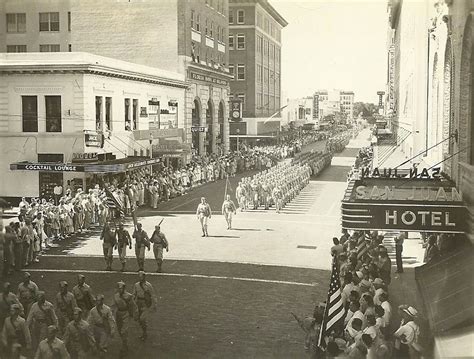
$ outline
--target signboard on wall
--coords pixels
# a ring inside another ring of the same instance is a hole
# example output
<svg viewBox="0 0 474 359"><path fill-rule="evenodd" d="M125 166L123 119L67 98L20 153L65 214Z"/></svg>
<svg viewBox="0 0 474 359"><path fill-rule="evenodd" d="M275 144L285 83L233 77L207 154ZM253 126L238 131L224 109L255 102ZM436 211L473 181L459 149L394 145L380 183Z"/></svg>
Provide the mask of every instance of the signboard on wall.
<svg viewBox="0 0 474 359"><path fill-rule="evenodd" d="M319 115L319 96L318 94L314 94L313 97L313 113L312 118L314 119L318 119Z"/></svg>
<svg viewBox="0 0 474 359"><path fill-rule="evenodd" d="M89 153L73 153L72 163L73 162L74 163L93 162L94 162L99 160L97 152L91 152Z"/></svg>
<svg viewBox="0 0 474 359"><path fill-rule="evenodd" d="M85 146L88 147L97 147L102 148L104 144L104 138L103 134L97 131L88 130L84 130L85 140Z"/></svg>
<svg viewBox="0 0 474 359"><path fill-rule="evenodd" d="M242 101L239 99L231 99L230 102L230 119L233 121L238 122L242 121Z"/></svg>
<svg viewBox="0 0 474 359"><path fill-rule="evenodd" d="M204 75L193 72L190 72L190 77L192 80L196 80L204 82L211 84L215 84L224 86L228 86L228 81L226 80L220 79L216 77L212 76Z"/></svg>

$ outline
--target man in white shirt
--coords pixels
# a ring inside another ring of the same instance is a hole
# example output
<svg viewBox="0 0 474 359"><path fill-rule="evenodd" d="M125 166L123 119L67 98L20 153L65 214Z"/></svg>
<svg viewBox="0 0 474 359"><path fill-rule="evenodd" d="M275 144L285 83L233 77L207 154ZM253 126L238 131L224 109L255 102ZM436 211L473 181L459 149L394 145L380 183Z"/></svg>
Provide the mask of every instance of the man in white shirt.
<svg viewBox="0 0 474 359"><path fill-rule="evenodd" d="M383 318L385 323L385 326L388 327L390 323L391 318L392 310L390 303L388 301L388 295L387 293L383 293L379 295L379 299L381 303L381 307L383 308L385 313L384 314Z"/></svg>
<svg viewBox="0 0 474 359"><path fill-rule="evenodd" d="M59 200L63 192L63 188L59 183L53 188L53 192L55 200L55 205L57 205L59 204Z"/></svg>
<svg viewBox="0 0 474 359"><path fill-rule="evenodd" d="M365 329L366 325L366 319L364 314L360 309L360 303L355 301L350 303L350 305L349 309L353 314L346 324L346 330L350 328L352 328L352 323L355 318L361 319L362 323L361 330Z"/></svg>

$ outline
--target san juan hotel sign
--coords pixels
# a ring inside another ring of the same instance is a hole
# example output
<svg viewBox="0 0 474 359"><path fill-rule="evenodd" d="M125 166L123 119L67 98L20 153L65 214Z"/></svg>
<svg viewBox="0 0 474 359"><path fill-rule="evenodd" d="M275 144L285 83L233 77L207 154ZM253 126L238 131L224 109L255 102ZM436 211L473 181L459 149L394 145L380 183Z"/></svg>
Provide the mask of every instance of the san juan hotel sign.
<svg viewBox="0 0 474 359"><path fill-rule="evenodd" d="M466 223L467 210L463 203L462 196L453 183L443 178L439 168L427 169L413 169L406 171L391 169L361 169L361 178L349 184L342 202L342 226L347 229L364 230L405 231L426 232L465 233Z"/></svg>

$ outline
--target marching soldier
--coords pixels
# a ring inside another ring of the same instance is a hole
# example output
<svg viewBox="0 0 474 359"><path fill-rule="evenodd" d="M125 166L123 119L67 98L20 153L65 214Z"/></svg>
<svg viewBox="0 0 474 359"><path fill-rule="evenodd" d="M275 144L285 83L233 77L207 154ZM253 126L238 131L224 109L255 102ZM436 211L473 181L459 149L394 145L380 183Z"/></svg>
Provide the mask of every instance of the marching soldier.
<svg viewBox="0 0 474 359"><path fill-rule="evenodd" d="M47 338L40 342L37 350L35 355L35 359L70 359L70 356L63 341L57 338L57 334L58 330L53 324L48 327L48 334Z"/></svg>
<svg viewBox="0 0 474 359"><path fill-rule="evenodd" d="M81 309L84 316L87 316L91 308L94 306L95 300L93 293L89 285L85 283L85 276L79 273L78 278L78 284L74 287L72 292L76 300L77 306Z"/></svg>
<svg viewBox="0 0 474 359"><path fill-rule="evenodd" d="M282 207L282 193L279 185L277 184L273 190L272 196L275 202L276 209L276 213L280 213L280 211Z"/></svg>
<svg viewBox="0 0 474 359"><path fill-rule="evenodd" d="M19 304L12 304L10 310L10 316L5 319L4 325L1 334L1 339L2 345L8 358L19 358L22 356L26 356L27 352L31 347L31 337L29 329L24 318L20 317L21 307Z"/></svg>
<svg viewBox="0 0 474 359"><path fill-rule="evenodd" d="M166 249L167 253L169 250L169 244L164 233L160 231L160 227L158 224L156 227L155 225L155 230L152 235L151 240L153 244L153 251L155 259L157 264L157 268L156 272L161 272L162 270L163 256L163 249Z"/></svg>
<svg viewBox="0 0 474 359"><path fill-rule="evenodd" d="M33 303L30 309L27 319L27 325L30 330L31 334L32 342L32 347L35 351L41 340L47 337L48 330L47 329L49 325L58 325L58 320L52 304L48 301L46 301L45 294L44 292L40 291L37 296L37 302Z"/></svg>
<svg viewBox="0 0 474 359"><path fill-rule="evenodd" d="M68 283L65 281L61 281L59 285L60 289L56 296L56 304L57 312L59 327L59 333L63 334L68 323L73 320L74 314L73 316L74 310L77 306L76 300L72 292L68 291Z"/></svg>
<svg viewBox="0 0 474 359"><path fill-rule="evenodd" d="M236 189L236 196L241 212L243 212L246 208L246 199L245 188L242 183L240 181Z"/></svg>
<svg viewBox="0 0 474 359"><path fill-rule="evenodd" d="M139 281L135 283L134 288L133 296L138 308L138 320L140 325L142 329L142 336L139 338L144 341L147 339L147 318L149 314L150 309L156 312L157 306L157 298L152 285L146 279L145 272L141 271L139 273Z"/></svg>
<svg viewBox="0 0 474 359"><path fill-rule="evenodd" d="M91 357L95 349L95 340L88 322L82 319L82 311L78 306L74 310L74 320L67 325L64 337L64 341L67 349L73 359L87 359Z"/></svg>
<svg viewBox="0 0 474 359"><path fill-rule="evenodd" d="M210 206L206 201L206 197L202 197L201 202L198 206L196 212L197 217L200 221L203 234L202 237L208 236L208 222L212 215L212 212Z"/></svg>
<svg viewBox="0 0 474 359"><path fill-rule="evenodd" d="M11 306L14 304L18 304L20 307L20 316L23 312L23 307L20 302L18 298L11 290L11 285L9 282L5 282L3 286L3 291L0 295L0 333L3 327L5 319L11 315Z"/></svg>
<svg viewBox="0 0 474 359"><path fill-rule="evenodd" d="M136 239L135 244L135 252L138 265L139 271L144 271L145 255L145 247L150 251L150 241L148 236L146 232L142 228L142 224L137 222L137 226L132 237Z"/></svg>
<svg viewBox="0 0 474 359"><path fill-rule="evenodd" d="M25 317L27 317L30 309L32 305L37 299L37 294L39 290L37 285L30 279L31 277L30 273L26 272L24 274L24 280L18 286L18 296L19 300L23 307Z"/></svg>
<svg viewBox="0 0 474 359"><path fill-rule="evenodd" d="M100 293L96 298L96 305L90 310L88 320L89 325L94 337L98 352L100 357L104 357L108 350L108 345L112 336L114 335L116 328L115 320L110 307L104 304L104 296Z"/></svg>
<svg viewBox="0 0 474 359"><path fill-rule="evenodd" d="M106 265L106 271L112 271L113 254L113 250L116 245L116 235L115 228L112 228L109 223L106 223L101 234L100 238L103 242L103 252L104 258Z"/></svg>
<svg viewBox="0 0 474 359"><path fill-rule="evenodd" d="M225 217L227 224L227 228L228 230L232 228L232 214L236 215L236 207L234 203L231 199L231 195L226 195L226 199L224 201L222 205L222 213Z"/></svg>
<svg viewBox="0 0 474 359"><path fill-rule="evenodd" d="M133 297L130 293L126 291L126 287L125 282L121 281L117 283L118 290L114 295L114 302L116 310L115 313L115 318L117 329L122 341L121 355L125 355L128 351L128 338L130 323L131 318L138 318L138 313L136 304Z"/></svg>
<svg viewBox="0 0 474 359"><path fill-rule="evenodd" d="M126 229L124 229L123 223L120 223L118 229L116 233L117 237L117 244L119 256L120 261L122 266L121 271L123 272L125 271L126 261L126 254L127 248L128 246L131 251L132 247L132 240L129 233Z"/></svg>

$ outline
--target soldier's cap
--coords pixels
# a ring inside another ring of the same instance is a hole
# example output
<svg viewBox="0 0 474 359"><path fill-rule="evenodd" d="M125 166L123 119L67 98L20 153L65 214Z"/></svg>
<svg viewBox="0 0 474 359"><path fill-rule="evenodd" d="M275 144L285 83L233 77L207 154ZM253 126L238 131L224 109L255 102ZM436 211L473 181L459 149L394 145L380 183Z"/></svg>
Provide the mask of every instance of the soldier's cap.
<svg viewBox="0 0 474 359"><path fill-rule="evenodd" d="M59 284L61 288L63 288L67 286L68 286L68 282L66 281L60 281Z"/></svg>
<svg viewBox="0 0 474 359"><path fill-rule="evenodd" d="M48 333L57 333L58 330L56 326L54 325L49 325L47 329L48 329Z"/></svg>
<svg viewBox="0 0 474 359"><path fill-rule="evenodd" d="M375 278L373 282L373 284L378 285L384 285L384 281L380 278Z"/></svg>
<svg viewBox="0 0 474 359"><path fill-rule="evenodd" d="M125 282L121 281L117 282L118 289L119 288L124 288L126 286Z"/></svg>
<svg viewBox="0 0 474 359"><path fill-rule="evenodd" d="M21 310L21 306L20 305L15 303L16 304L12 304L11 307L11 309L20 311Z"/></svg>
<svg viewBox="0 0 474 359"><path fill-rule="evenodd" d="M73 311L75 315L76 314L82 314L82 309L78 307L75 307Z"/></svg>
<svg viewBox="0 0 474 359"><path fill-rule="evenodd" d="M11 284L10 282L6 282L3 284L3 288L5 289L9 289L11 288Z"/></svg>
<svg viewBox="0 0 474 359"><path fill-rule="evenodd" d="M138 273L138 275L142 275L143 273L143 275L147 274L143 271L141 269Z"/></svg>
<svg viewBox="0 0 474 359"><path fill-rule="evenodd" d="M85 279L85 276L82 274L78 274L78 279Z"/></svg>
<svg viewBox="0 0 474 359"><path fill-rule="evenodd" d="M103 302L104 298L104 295L103 294L99 294L96 296L96 300L102 300Z"/></svg>
<svg viewBox="0 0 474 359"><path fill-rule="evenodd" d="M26 279L26 277L30 278L31 276L32 275L28 272L24 272L24 276Z"/></svg>

